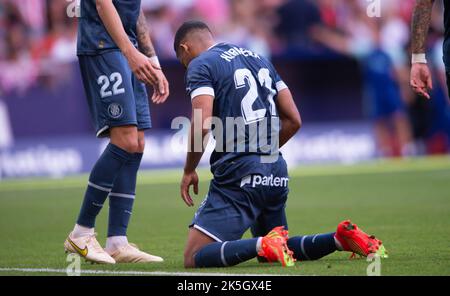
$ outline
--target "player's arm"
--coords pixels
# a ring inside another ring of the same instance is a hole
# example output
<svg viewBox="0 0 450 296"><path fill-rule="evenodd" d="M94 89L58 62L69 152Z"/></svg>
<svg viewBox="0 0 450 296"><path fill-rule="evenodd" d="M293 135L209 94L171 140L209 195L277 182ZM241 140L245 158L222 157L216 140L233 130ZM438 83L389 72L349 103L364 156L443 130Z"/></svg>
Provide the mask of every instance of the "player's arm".
<svg viewBox="0 0 450 296"><path fill-rule="evenodd" d="M181 195L183 199L188 206L194 206L194 202L189 192L190 186L193 186L195 195L198 195L198 183L199 181L196 169L204 153L203 143L209 134L211 127L211 121L213 109L213 96L207 95L199 95L193 99L192 104L193 110L191 122L191 128L189 140L189 145L184 172L180 187Z"/></svg>
<svg viewBox="0 0 450 296"><path fill-rule="evenodd" d="M430 70L429 70L425 56L426 50L426 41L430 25L434 0L417 0L414 9L412 21L412 64L410 84L416 93L430 99L430 96L427 90L432 89L432 80Z"/></svg>
<svg viewBox="0 0 450 296"><path fill-rule="evenodd" d="M160 69L153 65L149 58L136 49L129 39L126 33L119 15L111 0L96 0L96 7L99 15L106 29L116 44L127 59L131 69L138 79L154 86L159 86L160 93L164 92L163 84L158 81L157 71Z"/></svg>
<svg viewBox="0 0 450 296"><path fill-rule="evenodd" d="M150 59L156 67L160 68L159 61L151 39L149 30L145 15L141 8L138 19L137 26L137 35L138 47L141 53L142 53ZM155 89L153 94L152 101L157 104L162 103L166 101L169 95L169 84L163 72L161 71L156 71L156 75L158 76L158 81L162 84L163 92L159 89Z"/></svg>
<svg viewBox="0 0 450 296"><path fill-rule="evenodd" d="M284 146L297 132L301 127L302 122L301 117L292 95L289 89L285 88L279 92L276 102L277 106L277 110L281 121L281 128L279 136L279 144L280 148Z"/></svg>

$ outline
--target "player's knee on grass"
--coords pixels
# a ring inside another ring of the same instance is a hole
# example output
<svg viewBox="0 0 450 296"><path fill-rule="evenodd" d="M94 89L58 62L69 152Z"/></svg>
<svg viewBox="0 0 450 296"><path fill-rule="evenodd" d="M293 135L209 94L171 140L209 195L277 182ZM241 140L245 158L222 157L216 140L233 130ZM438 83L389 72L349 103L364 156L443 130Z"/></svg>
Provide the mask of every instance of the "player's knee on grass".
<svg viewBox="0 0 450 296"><path fill-rule="evenodd" d="M195 268L195 253L190 249L186 249L184 253L184 267L187 268Z"/></svg>

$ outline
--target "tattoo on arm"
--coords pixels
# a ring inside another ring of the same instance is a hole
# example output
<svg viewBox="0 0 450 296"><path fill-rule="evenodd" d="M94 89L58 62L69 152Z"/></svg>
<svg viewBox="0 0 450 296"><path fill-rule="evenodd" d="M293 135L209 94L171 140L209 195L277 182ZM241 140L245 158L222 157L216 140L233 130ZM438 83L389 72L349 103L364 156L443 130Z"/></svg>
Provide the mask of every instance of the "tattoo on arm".
<svg viewBox="0 0 450 296"><path fill-rule="evenodd" d="M426 49L426 40L428 33L431 20L432 8L435 0L416 0L413 16L412 25L412 53L425 53Z"/></svg>
<svg viewBox="0 0 450 296"><path fill-rule="evenodd" d="M152 57L156 55L156 53L152 42L150 36L149 28L148 28L145 16L143 10L141 9L138 20L137 25L137 38L139 50L145 55L149 57Z"/></svg>

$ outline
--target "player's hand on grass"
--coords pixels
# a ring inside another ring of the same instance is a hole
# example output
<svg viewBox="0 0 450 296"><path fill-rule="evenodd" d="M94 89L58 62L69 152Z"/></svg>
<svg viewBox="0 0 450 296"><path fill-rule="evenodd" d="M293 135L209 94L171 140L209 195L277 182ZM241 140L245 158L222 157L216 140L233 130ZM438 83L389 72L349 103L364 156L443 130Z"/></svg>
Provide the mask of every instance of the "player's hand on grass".
<svg viewBox="0 0 450 296"><path fill-rule="evenodd" d="M427 64L420 63L416 63L412 65L411 74L411 79L410 83L413 89L417 94L430 99L430 95L428 91L433 88L431 74L429 68Z"/></svg>
<svg viewBox="0 0 450 296"><path fill-rule="evenodd" d="M192 197L191 197L189 192L190 188L190 186L193 186L194 191L195 195L198 195L198 185L199 179L197 174L196 171L188 172L185 171L181 181L180 189L181 193L181 196L185 203L190 207L194 206L194 203Z"/></svg>

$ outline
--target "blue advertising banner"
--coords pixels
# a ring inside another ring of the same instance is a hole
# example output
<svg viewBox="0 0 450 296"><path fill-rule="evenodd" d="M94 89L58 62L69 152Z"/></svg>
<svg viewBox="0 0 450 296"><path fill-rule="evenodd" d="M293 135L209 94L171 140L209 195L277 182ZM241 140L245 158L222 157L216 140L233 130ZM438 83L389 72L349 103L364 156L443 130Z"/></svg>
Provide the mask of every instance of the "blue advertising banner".
<svg viewBox="0 0 450 296"><path fill-rule="evenodd" d="M92 136L58 137L32 139L20 139L16 141L9 147L0 149L0 179L35 177L47 177L58 178L75 174L88 173L107 144L107 140L99 140ZM288 163L292 167L302 164L327 163L331 162L348 164L371 159L376 156L375 142L370 123L351 123L321 124L308 125L281 150ZM185 131L168 130L155 130L148 132L146 139L146 148L141 169L183 168L187 146L187 140ZM212 139L202 160L202 166L208 166L209 154L215 146Z"/></svg>

